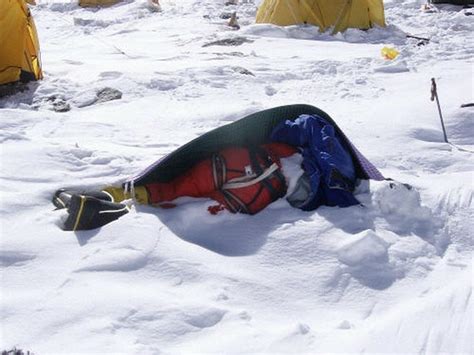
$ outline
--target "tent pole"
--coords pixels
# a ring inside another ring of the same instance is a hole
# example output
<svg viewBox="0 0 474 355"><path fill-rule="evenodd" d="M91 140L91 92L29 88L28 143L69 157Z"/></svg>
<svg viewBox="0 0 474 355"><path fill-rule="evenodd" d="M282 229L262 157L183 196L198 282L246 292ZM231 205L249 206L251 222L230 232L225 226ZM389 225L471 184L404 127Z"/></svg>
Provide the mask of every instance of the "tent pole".
<svg viewBox="0 0 474 355"><path fill-rule="evenodd" d="M431 81L431 101L432 101L436 100L439 116L441 121L441 125L443 130L444 140L447 144L448 142L449 144L446 131L443 118L439 100L436 83L434 78L432 78Z"/></svg>

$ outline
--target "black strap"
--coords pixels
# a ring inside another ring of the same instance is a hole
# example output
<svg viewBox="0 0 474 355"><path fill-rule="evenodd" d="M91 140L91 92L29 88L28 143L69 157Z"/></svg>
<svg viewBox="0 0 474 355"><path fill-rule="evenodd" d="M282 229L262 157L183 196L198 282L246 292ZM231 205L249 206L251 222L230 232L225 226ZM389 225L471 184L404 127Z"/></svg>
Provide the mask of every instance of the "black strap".
<svg viewBox="0 0 474 355"><path fill-rule="evenodd" d="M344 175L337 169L336 168L332 168L328 176L327 180L327 184L329 188L334 189L345 190L343 191L353 192L355 188L355 184L354 181L348 178Z"/></svg>
<svg viewBox="0 0 474 355"><path fill-rule="evenodd" d="M261 147L253 147L249 149L249 154L252 166L257 172L257 175L261 175L265 169L269 167L274 163L267 151ZM269 191L272 201L274 201L281 197L286 193L286 189L275 189L270 180L272 177L276 177L279 181L282 186L286 186L285 180L279 168L267 178L261 181L262 185ZM264 165L264 170L261 166L258 157L262 160Z"/></svg>
<svg viewBox="0 0 474 355"><path fill-rule="evenodd" d="M214 187L216 190L220 190L225 182L226 178L226 165L224 157L219 154L213 154L212 159L212 171L213 175Z"/></svg>
<svg viewBox="0 0 474 355"><path fill-rule="evenodd" d="M267 151L262 147L257 147L257 150L262 158L262 159L266 159L268 165L267 167L274 163ZM282 173L280 169L278 169L271 175L276 177L279 181L282 186L286 186L286 180ZM286 192L286 188L281 190L280 191L279 197L280 197L284 196Z"/></svg>
<svg viewBox="0 0 474 355"><path fill-rule="evenodd" d="M216 153L212 157L213 176L215 188L221 192L228 208L231 212L235 213L242 212L250 215L251 207L260 196L264 189L268 190L272 202L285 195L286 192L286 181L279 168L266 178L260 181L260 188L248 204L244 202L229 190L223 189L222 187L226 181L226 177L227 171L238 172L244 174L245 171L234 169L228 169L224 157ZM259 176L274 163L271 157L263 147L250 147L248 151L252 169L257 176ZM273 186L271 180L272 178L276 178L281 186L284 186L285 188L278 189Z"/></svg>
<svg viewBox="0 0 474 355"><path fill-rule="evenodd" d="M235 195L228 190L220 190L223 194L225 200L230 208L232 212L236 213L241 212L248 214L250 214L250 210L248 209L248 205L247 205Z"/></svg>

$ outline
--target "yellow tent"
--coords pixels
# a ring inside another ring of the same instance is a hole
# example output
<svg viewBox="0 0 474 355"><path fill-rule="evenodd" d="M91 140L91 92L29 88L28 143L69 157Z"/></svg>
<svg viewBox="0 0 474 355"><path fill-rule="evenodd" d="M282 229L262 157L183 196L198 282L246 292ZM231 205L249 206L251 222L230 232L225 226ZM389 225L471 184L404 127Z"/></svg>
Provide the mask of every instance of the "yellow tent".
<svg viewBox="0 0 474 355"><path fill-rule="evenodd" d="M93 7L106 6L110 6L115 4L121 1L122 0L79 0L79 5L83 7Z"/></svg>
<svg viewBox="0 0 474 355"><path fill-rule="evenodd" d="M39 43L34 22L27 4L25 0L0 0L0 85L21 80L21 81L38 80L42 78L42 73L39 55ZM34 0L27 0L28 3L34 3Z"/></svg>
<svg viewBox="0 0 474 355"><path fill-rule="evenodd" d="M258 10L256 20L257 23L271 23L282 26L298 24L312 24L319 27L322 32L333 26L334 28L333 33L341 32L349 28L369 29L375 24L381 26L385 26L383 0L264 0Z"/></svg>

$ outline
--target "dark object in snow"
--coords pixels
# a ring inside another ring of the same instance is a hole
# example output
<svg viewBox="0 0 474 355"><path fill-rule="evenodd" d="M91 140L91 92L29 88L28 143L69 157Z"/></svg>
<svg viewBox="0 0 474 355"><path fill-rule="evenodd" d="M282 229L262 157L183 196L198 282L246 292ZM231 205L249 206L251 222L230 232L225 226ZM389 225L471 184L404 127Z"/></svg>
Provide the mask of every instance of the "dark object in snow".
<svg viewBox="0 0 474 355"><path fill-rule="evenodd" d="M252 72L247 69L243 67L236 66L236 67L231 68L235 71L234 72L244 75L256 76L252 73Z"/></svg>
<svg viewBox="0 0 474 355"><path fill-rule="evenodd" d="M237 15L235 11L232 15L228 24L228 26L238 30L239 28L240 30L240 24L239 26L237 19Z"/></svg>
<svg viewBox="0 0 474 355"><path fill-rule="evenodd" d="M20 82L13 82L15 83L11 83L0 85L0 98L9 96L17 94L25 91L28 90L28 84Z"/></svg>
<svg viewBox="0 0 474 355"><path fill-rule="evenodd" d="M46 100L52 103L52 107L53 111L58 112L66 112L70 111L71 108L69 104L63 99L55 96L51 96Z"/></svg>
<svg viewBox="0 0 474 355"><path fill-rule="evenodd" d="M245 57L246 55L244 53L240 52L232 52L216 53L216 52L212 54L214 54L220 57L228 56L235 57Z"/></svg>
<svg viewBox="0 0 474 355"><path fill-rule="evenodd" d="M10 350L3 350L1 353L1 355L33 355L35 354L29 351L26 351L26 352L20 349L14 348Z"/></svg>
<svg viewBox="0 0 474 355"><path fill-rule="evenodd" d="M221 46L239 46L245 43L251 43L255 41L249 39L245 37L234 37L232 38L228 38L211 42L205 44L201 47L207 47L216 45Z"/></svg>
<svg viewBox="0 0 474 355"><path fill-rule="evenodd" d="M62 100L58 100L60 101L56 101L53 105L53 110L56 112L66 112L70 111L71 107L70 107L69 103L66 102Z"/></svg>
<svg viewBox="0 0 474 355"><path fill-rule="evenodd" d="M462 103L461 108L474 107L474 103L469 103L465 104L463 104Z"/></svg>
<svg viewBox="0 0 474 355"><path fill-rule="evenodd" d="M117 100L122 98L122 92L116 89L108 87L103 88L96 91L95 97L93 97L89 100L87 102L81 103L82 104L78 107L85 107L93 105L98 103L109 102L107 101Z"/></svg>
<svg viewBox="0 0 474 355"><path fill-rule="evenodd" d="M385 179L388 181L392 181L389 183L389 187L392 189L396 188L400 184L395 182L393 179L389 178ZM413 186L407 183L401 183L401 187L402 186L403 186L408 190L412 190L413 188Z"/></svg>
<svg viewBox="0 0 474 355"><path fill-rule="evenodd" d="M218 16L222 19L225 19L226 20L231 18L233 13L234 12L224 12L222 13Z"/></svg>
<svg viewBox="0 0 474 355"><path fill-rule="evenodd" d="M99 90L96 95L98 99L93 103L100 103L115 100L121 99L122 97L122 92L116 89L108 87Z"/></svg>
<svg viewBox="0 0 474 355"><path fill-rule="evenodd" d="M89 196L77 194L73 194L68 202L68 211L69 215L64 224L64 231L88 230L98 228L115 220L129 212L129 208L125 204L115 203Z"/></svg>
<svg viewBox="0 0 474 355"><path fill-rule="evenodd" d="M417 46L421 46L425 45L429 43L430 39L428 38L421 37L408 34L405 36L408 38L416 39L420 41L418 43L417 41Z"/></svg>
<svg viewBox="0 0 474 355"><path fill-rule="evenodd" d="M69 208L70 202L73 195L76 194L84 195L96 198L102 200L110 202L114 202L112 195L111 195L105 191L73 191L65 189L61 189L56 191L53 197L52 201L54 206L58 209Z"/></svg>
<svg viewBox="0 0 474 355"><path fill-rule="evenodd" d="M71 108L68 102L64 99L63 98L56 95L52 95L48 97L44 100L50 105L52 105L48 108L56 112L66 112L70 111Z"/></svg>
<svg viewBox="0 0 474 355"><path fill-rule="evenodd" d="M226 2L225 5L226 6L236 5L238 4L238 0L230 0Z"/></svg>

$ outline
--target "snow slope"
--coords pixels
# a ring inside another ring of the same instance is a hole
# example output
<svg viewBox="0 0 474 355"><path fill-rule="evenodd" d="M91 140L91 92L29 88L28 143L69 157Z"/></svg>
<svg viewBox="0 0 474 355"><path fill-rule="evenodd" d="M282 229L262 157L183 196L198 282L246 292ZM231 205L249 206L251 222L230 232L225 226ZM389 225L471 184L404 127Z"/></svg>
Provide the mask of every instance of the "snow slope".
<svg viewBox="0 0 474 355"><path fill-rule="evenodd" d="M472 260L474 109L459 106L473 101L473 53L474 11L445 4L435 13L420 12L421 0L384 1L388 27L329 36L309 26L280 27L253 24L257 3L249 0L226 6L222 0L161 0L163 12L151 12L142 0L129 0L107 9L82 9L69 0L41 0L33 12L40 36L45 79L14 97L0 98L1 184L1 319L0 348L23 348L38 353L338 353L473 353ZM62 186L93 187L119 182L198 135L261 109L292 103L309 103L329 113L364 154L388 177L414 186L410 191L401 184L363 183L356 193L363 205L343 209L323 207L313 212L296 211L281 199L256 216L222 214L212 216L206 211L210 201L185 199L177 209L163 210L140 206L123 218L98 230L73 233L59 230L63 212L54 211L50 201L53 191ZM449 137L457 147L444 144L436 104L430 101L430 78L435 77ZM107 86L123 91L121 100L93 104L95 92ZM220 15L237 10L241 30L229 29ZM396 47L402 53L395 61L384 61L379 52L384 45ZM53 104L58 101L70 104L69 112L53 112ZM432 39L425 46L405 33ZM236 46L221 46L214 42L231 38Z"/></svg>

